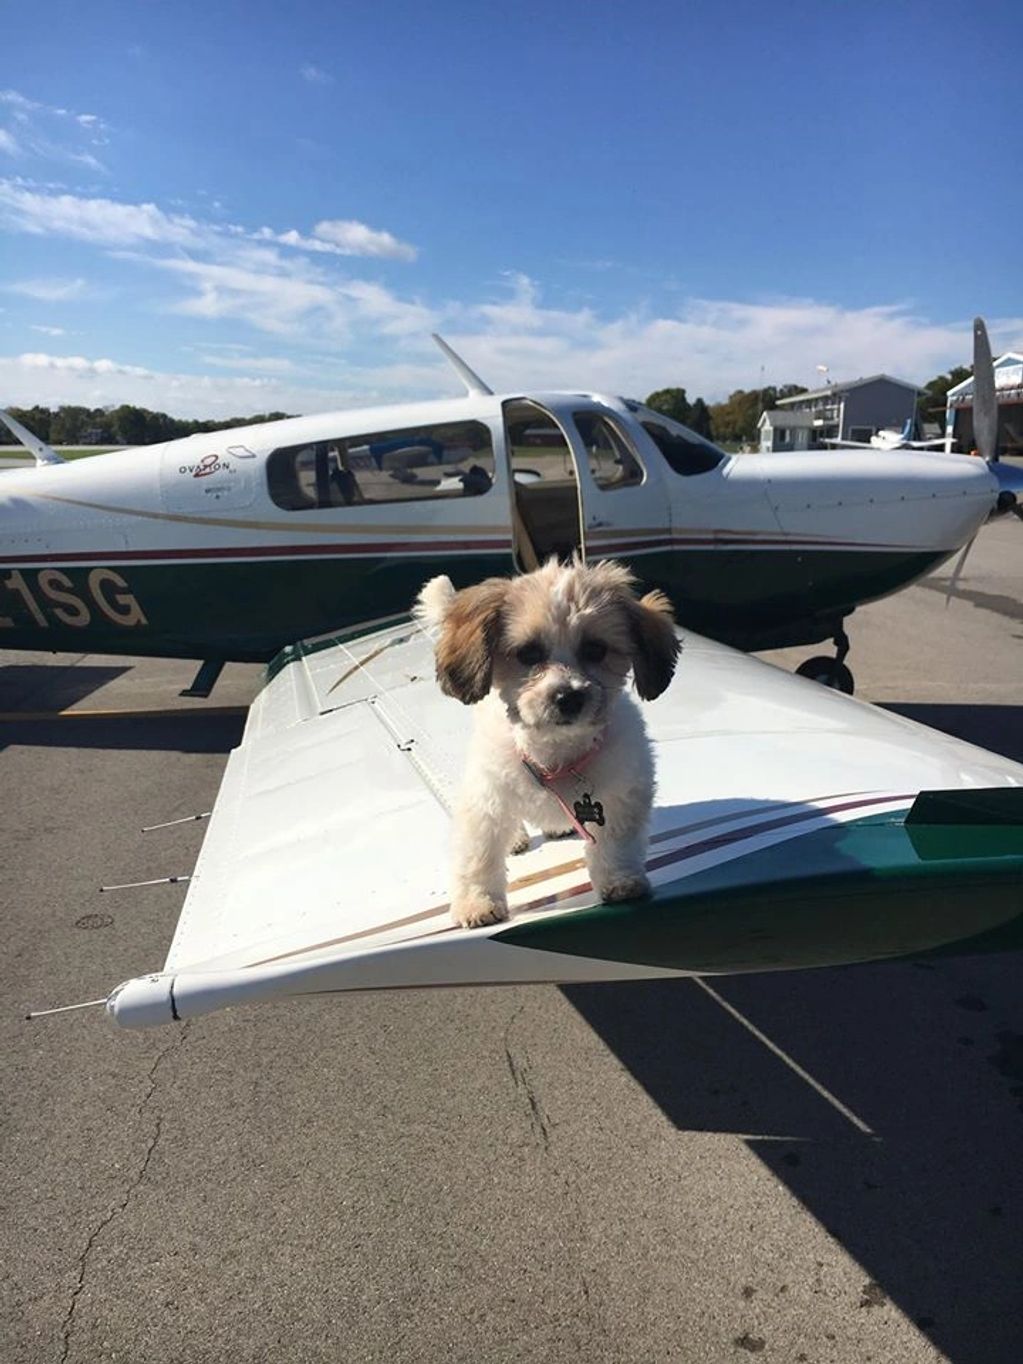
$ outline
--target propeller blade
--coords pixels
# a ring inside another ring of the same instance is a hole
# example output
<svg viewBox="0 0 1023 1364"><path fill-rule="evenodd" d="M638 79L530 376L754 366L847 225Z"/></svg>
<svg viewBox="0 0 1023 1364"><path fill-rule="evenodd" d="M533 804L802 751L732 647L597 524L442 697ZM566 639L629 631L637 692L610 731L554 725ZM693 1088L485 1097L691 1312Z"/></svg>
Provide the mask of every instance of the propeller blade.
<svg viewBox="0 0 1023 1364"><path fill-rule="evenodd" d="M977 450L984 459L990 463L996 458L998 411L992 356L985 323L982 318L976 317L973 326L973 369L973 425Z"/></svg>

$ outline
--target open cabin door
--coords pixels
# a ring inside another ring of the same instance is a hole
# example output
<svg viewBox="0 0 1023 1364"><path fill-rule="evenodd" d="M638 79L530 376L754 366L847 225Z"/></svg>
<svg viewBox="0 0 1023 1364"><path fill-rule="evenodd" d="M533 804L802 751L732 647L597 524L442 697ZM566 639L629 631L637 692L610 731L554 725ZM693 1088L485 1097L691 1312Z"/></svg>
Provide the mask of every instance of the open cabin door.
<svg viewBox="0 0 1023 1364"><path fill-rule="evenodd" d="M660 462L651 456L649 442L637 438L637 432L627 418L603 403L582 396L566 397L556 410L563 429L569 434L577 468L583 516L583 540L586 557L591 561L612 557L631 566L639 578L651 585L663 585L657 565L671 546L671 497L664 483Z"/></svg>
<svg viewBox="0 0 1023 1364"><path fill-rule="evenodd" d="M531 399L519 398L504 403L504 421L509 474L510 504L517 566L524 572L532 571L552 555L566 561L576 553L585 554L584 528L576 454L563 426L550 409Z"/></svg>
<svg viewBox="0 0 1023 1364"><path fill-rule="evenodd" d="M527 571L553 554L565 560L577 551L590 561L613 556L627 562L670 546L670 502L657 465L639 448L627 421L617 412L588 398L568 396L542 404L533 399L516 399L505 404L505 427L512 477L512 508L518 566ZM644 564L636 563L635 571L644 578Z"/></svg>

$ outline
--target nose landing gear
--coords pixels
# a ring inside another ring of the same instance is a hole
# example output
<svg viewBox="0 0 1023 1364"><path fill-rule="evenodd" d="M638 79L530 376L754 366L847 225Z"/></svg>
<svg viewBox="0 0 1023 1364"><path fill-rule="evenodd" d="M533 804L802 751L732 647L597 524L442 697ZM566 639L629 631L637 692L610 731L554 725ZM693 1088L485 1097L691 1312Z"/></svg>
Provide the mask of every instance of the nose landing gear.
<svg viewBox="0 0 1023 1364"><path fill-rule="evenodd" d="M844 661L850 649L850 641L844 629L839 627L833 639L836 649L836 656L832 658L822 655L813 657L807 660L796 669L797 674L849 695L854 694L854 677Z"/></svg>

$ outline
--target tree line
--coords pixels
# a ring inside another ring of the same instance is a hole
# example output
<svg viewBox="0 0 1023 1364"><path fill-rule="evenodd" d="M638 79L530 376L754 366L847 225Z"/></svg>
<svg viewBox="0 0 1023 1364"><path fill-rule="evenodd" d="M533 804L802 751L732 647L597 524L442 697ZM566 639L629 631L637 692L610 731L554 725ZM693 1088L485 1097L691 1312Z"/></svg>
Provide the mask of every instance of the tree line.
<svg viewBox="0 0 1023 1364"><path fill-rule="evenodd" d="M112 409L67 405L54 409L39 405L28 408L8 408L11 415L40 439L49 445L123 445L132 446L158 443L197 433L227 429L281 419L291 415L283 412L262 413L252 416L213 420L179 419L164 413L125 404Z"/></svg>
<svg viewBox="0 0 1023 1364"><path fill-rule="evenodd" d="M708 405L699 397L690 402L683 387L656 390L645 399L646 405L679 422L709 439L726 444L756 443L758 439L758 423L763 411L775 408L779 401L809 391L806 387L795 383L747 390L737 388L724 402ZM938 424L943 430L948 390L972 375L972 367L958 366L929 380L918 395L917 418L920 423Z"/></svg>
<svg viewBox="0 0 1023 1364"><path fill-rule="evenodd" d="M218 420L183 419L125 403L115 408L90 408L79 406L9 408L11 415L46 443L53 445L147 445L190 435L283 419L291 414L278 411ZM708 405L701 396L689 401L684 387L670 387L651 392L645 404L708 438L727 444L752 443L758 439L758 421L763 411L775 408L779 400L808 391L803 385L789 384L733 391L725 401ZM947 390L970 376L973 368L958 366L929 380L920 394L917 407L919 421L943 425Z"/></svg>
<svg viewBox="0 0 1023 1364"><path fill-rule="evenodd" d="M684 388L666 388L651 393L645 400L647 406L681 423L706 438L728 444L738 444L755 441L758 433L757 424L763 411L775 407L779 399L797 395L807 391L805 387L793 383L778 387L771 386L750 390L737 389L723 402L708 405L701 396L690 401Z"/></svg>

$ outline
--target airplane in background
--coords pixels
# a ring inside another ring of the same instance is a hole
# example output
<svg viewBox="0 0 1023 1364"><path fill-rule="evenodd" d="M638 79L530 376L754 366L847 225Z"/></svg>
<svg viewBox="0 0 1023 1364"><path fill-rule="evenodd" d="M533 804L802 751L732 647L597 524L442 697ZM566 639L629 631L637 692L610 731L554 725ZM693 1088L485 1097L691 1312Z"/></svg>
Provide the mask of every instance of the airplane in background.
<svg viewBox="0 0 1023 1364"><path fill-rule="evenodd" d="M444 571L460 587L488 575L530 570L549 555L617 559L672 598L681 625L745 651L834 640L837 655L811 658L798 671L837 689L853 691L844 621L857 606L899 590L967 546L987 519L1018 508L1023 472L995 461L993 443L981 444L983 384L974 401L982 458L877 450L730 456L692 431L634 400L585 392L496 394L438 337L467 390L463 398L298 417L67 462L7 415L0 416L34 455L37 466L0 473L0 648L196 658L202 662L188 695L208 695L226 660L267 661L292 641L403 615L425 579Z"/></svg>
<svg viewBox="0 0 1023 1364"><path fill-rule="evenodd" d="M946 445L945 437L941 436L924 440L911 439L914 417L908 417L901 430L885 428L876 432L868 442L860 442L849 439L826 438L823 443L836 449L871 449L889 451L908 449L918 450L935 449Z"/></svg>

